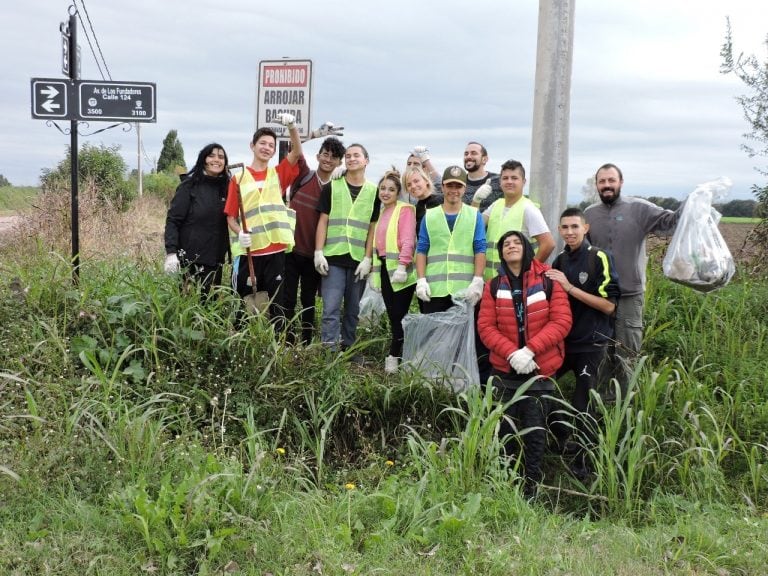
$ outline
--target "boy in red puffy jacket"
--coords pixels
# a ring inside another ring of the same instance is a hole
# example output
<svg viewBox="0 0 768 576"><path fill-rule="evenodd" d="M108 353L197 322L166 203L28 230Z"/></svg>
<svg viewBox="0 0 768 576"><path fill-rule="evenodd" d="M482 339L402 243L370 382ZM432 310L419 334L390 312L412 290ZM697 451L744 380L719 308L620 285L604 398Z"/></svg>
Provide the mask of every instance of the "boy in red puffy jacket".
<svg viewBox="0 0 768 576"><path fill-rule="evenodd" d="M526 494L532 494L536 486L543 478L541 464L546 446L546 428L547 408L544 396L554 390L554 382L551 378L562 364L564 356L564 340L571 328L572 320L568 297L559 283L550 280L543 274L550 267L534 259L534 252L529 240L520 231L509 231L501 236L497 244L500 258L499 274L485 284L477 325L480 337L490 351L491 373L501 401L505 402L512 398L519 387L530 379L535 378L523 397L508 408L499 432L502 437L508 436L504 451L509 455L515 452L518 442L522 444ZM532 429L520 438L515 435L516 429Z"/></svg>

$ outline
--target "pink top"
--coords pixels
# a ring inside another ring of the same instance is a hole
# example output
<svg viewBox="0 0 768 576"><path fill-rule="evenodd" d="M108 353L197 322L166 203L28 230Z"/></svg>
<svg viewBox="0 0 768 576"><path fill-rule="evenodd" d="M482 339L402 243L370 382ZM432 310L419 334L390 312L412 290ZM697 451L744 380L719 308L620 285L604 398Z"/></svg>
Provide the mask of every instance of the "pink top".
<svg viewBox="0 0 768 576"><path fill-rule="evenodd" d="M398 263L407 266L412 262L415 248L416 227L415 210L409 208L405 208L400 211L398 224L397 241L399 252ZM391 206L383 210L379 216L374 239L374 245L377 252L380 257L386 256L386 239L387 231L395 206Z"/></svg>

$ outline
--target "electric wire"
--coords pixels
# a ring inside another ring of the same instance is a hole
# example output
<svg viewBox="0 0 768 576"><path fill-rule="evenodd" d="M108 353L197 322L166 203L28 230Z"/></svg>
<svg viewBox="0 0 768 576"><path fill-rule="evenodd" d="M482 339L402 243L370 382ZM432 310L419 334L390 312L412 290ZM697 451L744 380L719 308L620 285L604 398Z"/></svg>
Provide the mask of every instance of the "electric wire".
<svg viewBox="0 0 768 576"><path fill-rule="evenodd" d="M102 62L108 78L111 82L112 78L111 73L105 59L97 36L89 15L87 8L85 4L85 0L79 0L85 14L89 27L91 31ZM95 52L94 57L96 58ZM81 21L82 24L82 18Z"/></svg>
<svg viewBox="0 0 768 576"><path fill-rule="evenodd" d="M97 57L89 34L82 17L80 11L76 7L76 13L81 25L82 31L85 36L92 54L96 63L98 69L102 79L106 79L106 78L98 58Z"/></svg>

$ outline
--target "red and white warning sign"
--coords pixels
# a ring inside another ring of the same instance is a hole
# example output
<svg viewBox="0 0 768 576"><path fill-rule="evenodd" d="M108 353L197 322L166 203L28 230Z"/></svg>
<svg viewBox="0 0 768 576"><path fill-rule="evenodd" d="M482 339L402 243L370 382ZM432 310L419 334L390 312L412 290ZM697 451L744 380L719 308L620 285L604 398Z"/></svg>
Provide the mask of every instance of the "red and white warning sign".
<svg viewBox="0 0 768 576"><path fill-rule="evenodd" d="M287 137L287 129L276 122L275 118L278 114L285 113L293 114L296 118L296 123L300 136L307 137L311 131L310 115L311 109L312 66L311 60L272 60L259 62L258 91L256 109L256 128L267 127L274 129L278 136Z"/></svg>

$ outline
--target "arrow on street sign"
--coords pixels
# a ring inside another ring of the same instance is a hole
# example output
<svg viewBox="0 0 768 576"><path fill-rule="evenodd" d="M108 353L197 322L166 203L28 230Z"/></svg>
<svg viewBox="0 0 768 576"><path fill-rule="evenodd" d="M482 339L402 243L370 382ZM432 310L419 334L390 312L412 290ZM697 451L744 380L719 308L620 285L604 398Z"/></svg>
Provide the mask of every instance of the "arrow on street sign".
<svg viewBox="0 0 768 576"><path fill-rule="evenodd" d="M54 118L65 119L69 118L69 105L68 107L69 86L68 82L56 79L34 78L31 81L32 105L32 117L44 119L49 118Z"/></svg>
<svg viewBox="0 0 768 576"><path fill-rule="evenodd" d="M48 98L52 99L59 94L59 92L54 86L48 85L47 84L46 88L40 90L40 93Z"/></svg>
<svg viewBox="0 0 768 576"><path fill-rule="evenodd" d="M49 113L53 114L55 110L60 109L61 105L57 103L52 100L45 100L41 105L41 107Z"/></svg>

